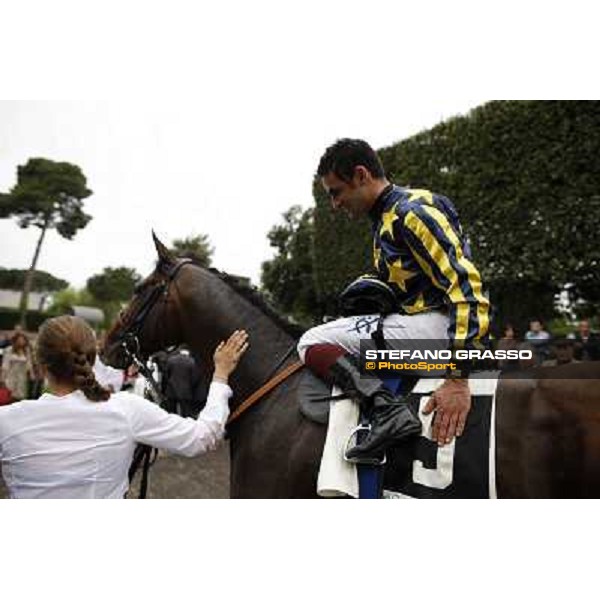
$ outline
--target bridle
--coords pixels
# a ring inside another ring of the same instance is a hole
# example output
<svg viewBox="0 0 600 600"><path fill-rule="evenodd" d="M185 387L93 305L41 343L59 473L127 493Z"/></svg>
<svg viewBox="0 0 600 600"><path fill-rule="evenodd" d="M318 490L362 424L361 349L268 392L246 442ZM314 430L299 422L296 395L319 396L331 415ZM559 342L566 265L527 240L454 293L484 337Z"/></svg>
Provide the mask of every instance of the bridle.
<svg viewBox="0 0 600 600"><path fill-rule="evenodd" d="M148 378L156 392L158 392L158 387L147 366L141 351L139 337L144 325L146 318L156 305L160 298L166 303L168 297L171 284L175 279L182 267L193 262L191 259L180 259L169 267L164 273L165 277L159 284L154 286L149 294L144 300L141 307L136 313L134 318L127 326L121 335L122 339L119 344L128 358L139 368L143 375ZM150 378L146 376L149 374Z"/></svg>
<svg viewBox="0 0 600 600"><path fill-rule="evenodd" d="M166 277L152 289L133 319L122 334L122 340L119 344L130 362L136 365L140 373L149 383L157 397L159 406L164 403L164 397L152 372L148 367L141 351L139 337L146 318L161 298L166 302L168 297L170 286L181 269L185 264L192 263L191 259L181 259L171 266L165 273ZM135 449L133 459L128 472L129 481L132 482L138 470L142 465L142 475L140 486L139 499L146 498L147 492L149 468L157 458L157 450L145 444L138 443Z"/></svg>

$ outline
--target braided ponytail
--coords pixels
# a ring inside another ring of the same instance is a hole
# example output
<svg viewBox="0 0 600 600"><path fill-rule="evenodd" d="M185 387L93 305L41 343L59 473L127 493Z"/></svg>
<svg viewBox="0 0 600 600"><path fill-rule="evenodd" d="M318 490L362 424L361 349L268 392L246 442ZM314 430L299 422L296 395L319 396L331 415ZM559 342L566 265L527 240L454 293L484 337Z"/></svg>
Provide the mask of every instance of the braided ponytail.
<svg viewBox="0 0 600 600"><path fill-rule="evenodd" d="M90 401L107 401L110 396L110 391L99 384L96 379L93 369L96 353L96 342L94 333L87 323L78 317L68 316L61 316L46 321L40 329L37 342L37 353L39 362L47 367L51 375L60 381L72 383L76 388L81 390Z"/></svg>
<svg viewBox="0 0 600 600"><path fill-rule="evenodd" d="M93 401L106 401L110 396L110 392L101 386L97 381L92 367L94 362L95 356L91 357L87 355L79 349L72 349L70 357L74 383L85 395L89 399Z"/></svg>

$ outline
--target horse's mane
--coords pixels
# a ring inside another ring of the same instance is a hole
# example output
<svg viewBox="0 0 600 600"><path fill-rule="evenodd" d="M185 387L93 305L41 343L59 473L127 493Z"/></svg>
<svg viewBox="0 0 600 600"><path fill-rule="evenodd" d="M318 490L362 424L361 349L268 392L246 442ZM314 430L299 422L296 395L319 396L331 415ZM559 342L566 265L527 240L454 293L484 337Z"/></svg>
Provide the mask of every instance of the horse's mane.
<svg viewBox="0 0 600 600"><path fill-rule="evenodd" d="M273 321L288 334L297 339L305 332L305 328L291 321L277 312L268 302L266 298L254 287L237 277L218 270L212 267L207 269L217 276L236 292L247 300Z"/></svg>
<svg viewBox="0 0 600 600"><path fill-rule="evenodd" d="M300 325L291 321L277 312L269 303L262 293L259 292L256 288L239 277L221 271L212 267L208 267L197 259L193 253L183 253L176 258L190 260L192 264L208 271L215 275L230 287L234 291L247 300L269 318L289 335L296 339L300 338L307 329ZM140 289L152 282L146 281L138 286ZM160 259L155 269L159 269Z"/></svg>

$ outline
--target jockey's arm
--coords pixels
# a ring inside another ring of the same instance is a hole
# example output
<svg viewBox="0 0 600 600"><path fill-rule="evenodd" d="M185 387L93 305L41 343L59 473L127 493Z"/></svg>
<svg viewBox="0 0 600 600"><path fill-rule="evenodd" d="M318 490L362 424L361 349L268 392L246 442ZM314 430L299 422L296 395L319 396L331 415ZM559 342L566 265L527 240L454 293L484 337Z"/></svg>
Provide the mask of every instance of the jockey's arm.
<svg viewBox="0 0 600 600"><path fill-rule="evenodd" d="M403 234L417 261L435 286L444 291L449 309L449 321L448 336L451 349L480 347L487 336L489 328L489 301L482 292L481 277L476 267L464 254L462 241L443 213L433 206L417 205L405 215L402 225ZM454 437L462 434L471 403L467 372L447 379L434 393L424 410L425 415L436 409L432 432L433 439L440 445L451 442Z"/></svg>

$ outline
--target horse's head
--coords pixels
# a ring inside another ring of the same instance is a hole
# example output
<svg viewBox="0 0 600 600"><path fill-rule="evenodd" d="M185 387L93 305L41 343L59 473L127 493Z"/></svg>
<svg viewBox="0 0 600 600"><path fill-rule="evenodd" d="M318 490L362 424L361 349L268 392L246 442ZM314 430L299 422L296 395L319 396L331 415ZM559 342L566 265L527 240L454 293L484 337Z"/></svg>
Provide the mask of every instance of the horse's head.
<svg viewBox="0 0 600 600"><path fill-rule="evenodd" d="M172 284L182 266L191 261L187 259L179 259L164 246L153 232L153 237L158 256L156 268L146 279L136 286L133 297L127 306L121 312L117 320L108 333L103 354L103 358L107 363L119 368L125 368L132 362L133 354L145 360L156 351L179 342L180 335L178 320L174 314L176 301L172 292Z"/></svg>

